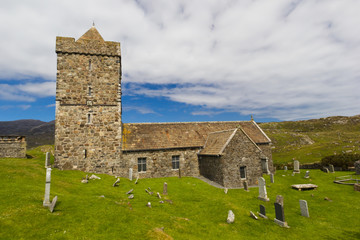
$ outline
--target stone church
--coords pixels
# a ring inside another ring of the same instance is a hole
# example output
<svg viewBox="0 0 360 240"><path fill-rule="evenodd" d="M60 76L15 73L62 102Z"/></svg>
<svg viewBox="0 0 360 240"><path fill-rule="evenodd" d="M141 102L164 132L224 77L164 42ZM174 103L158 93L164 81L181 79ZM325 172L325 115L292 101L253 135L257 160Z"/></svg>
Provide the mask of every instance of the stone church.
<svg viewBox="0 0 360 240"><path fill-rule="evenodd" d="M56 37L57 66L56 101L55 144L55 166L60 169L75 169L97 173L105 173L125 177L129 176L129 169L132 169L134 175L140 178L182 176L191 176L195 177L201 175L228 188L241 187L246 179L250 185L256 184L257 178L273 171L271 148L271 141L253 119L249 121L215 122L153 123L122 123L121 85L121 58L120 43L116 42L105 41L94 26L77 40L67 37Z"/></svg>

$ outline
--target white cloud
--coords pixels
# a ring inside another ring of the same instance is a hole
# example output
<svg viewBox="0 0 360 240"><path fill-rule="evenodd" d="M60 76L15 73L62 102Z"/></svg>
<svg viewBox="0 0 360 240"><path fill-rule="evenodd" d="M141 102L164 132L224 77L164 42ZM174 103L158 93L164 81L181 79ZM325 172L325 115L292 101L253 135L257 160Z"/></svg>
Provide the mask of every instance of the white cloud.
<svg viewBox="0 0 360 240"><path fill-rule="evenodd" d="M360 56L360 36L356 26L360 26L360 1L355 0L343 1L332 0L314 1L309 0L297 1L278 0L272 1L234 1L196 0L192 1L140 0L72 1L68 0L56 1L5 1L0 10L0 31L2 35L0 47L0 79L11 78L22 81L13 92L4 93L0 90L0 98L11 100L14 96L35 98L43 96L54 95L54 84L49 82L37 86L24 81L30 77L40 77L47 80L55 80L56 70L55 36L69 36L78 38L89 28L93 20L105 40L120 41L122 46L123 82L163 84L176 83L178 88L156 90L144 89L147 94L166 97L174 101L203 106L205 112L232 111L247 114L283 119L309 118L333 115L354 115L360 113L358 91L360 84L360 70L358 63Z"/></svg>
<svg viewBox="0 0 360 240"><path fill-rule="evenodd" d="M133 110L138 112L142 114L156 114L156 112L155 112L151 109L146 107L134 106L127 106L123 107L123 110L126 111L131 111Z"/></svg>

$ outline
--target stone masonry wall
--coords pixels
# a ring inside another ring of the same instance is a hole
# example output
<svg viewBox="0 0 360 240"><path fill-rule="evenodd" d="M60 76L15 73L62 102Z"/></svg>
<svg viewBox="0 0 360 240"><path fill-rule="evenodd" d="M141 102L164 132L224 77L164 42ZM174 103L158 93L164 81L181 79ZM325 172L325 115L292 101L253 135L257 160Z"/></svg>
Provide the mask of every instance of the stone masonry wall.
<svg viewBox="0 0 360 240"><path fill-rule="evenodd" d="M199 156L199 166L200 174L205 177L223 186L224 185L223 174L223 161L220 156L216 156L202 155L203 156Z"/></svg>
<svg viewBox="0 0 360 240"><path fill-rule="evenodd" d="M55 124L55 165L61 169L79 169L85 171L101 173L113 173L114 166L120 161L121 147L121 66L120 43L95 40L80 39L76 41L72 38L57 37L56 45L57 61L56 119Z"/></svg>
<svg viewBox="0 0 360 240"><path fill-rule="evenodd" d="M247 179L249 185L256 185L258 178L262 176L261 159L261 152L248 138L239 128L236 133L230 142L225 149L224 154L220 157L223 159L224 165L223 171L224 177L224 187L233 188L239 187L243 187L242 183L245 179L241 179L240 174L240 167L246 166L246 181Z"/></svg>
<svg viewBox="0 0 360 240"><path fill-rule="evenodd" d="M0 158L26 158L26 141L24 136L0 136Z"/></svg>
<svg viewBox="0 0 360 240"><path fill-rule="evenodd" d="M268 166L271 173L274 173L275 171L273 163L271 147L271 143L266 143L264 144L257 144L257 146L261 149L263 153L268 159Z"/></svg>
<svg viewBox="0 0 360 240"><path fill-rule="evenodd" d="M200 150L196 148L190 148L186 149L173 149L141 151L124 151L121 157L121 163L116 168L116 172L119 176L124 177L128 177L129 168L133 168L133 172L134 176L138 176L138 158L146 158L146 162L147 172L139 172L139 178L149 178L168 177L172 177L179 176L179 170L172 169L172 156L179 156L181 176L199 176L199 170L197 152Z"/></svg>

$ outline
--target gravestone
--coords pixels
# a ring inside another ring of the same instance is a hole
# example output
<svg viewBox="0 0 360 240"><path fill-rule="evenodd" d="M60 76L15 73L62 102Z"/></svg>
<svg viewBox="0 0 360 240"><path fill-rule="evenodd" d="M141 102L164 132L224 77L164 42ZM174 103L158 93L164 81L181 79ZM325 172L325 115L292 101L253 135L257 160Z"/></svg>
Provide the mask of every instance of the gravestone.
<svg viewBox="0 0 360 240"><path fill-rule="evenodd" d="M131 168L129 168L129 180L132 181L133 173L133 169Z"/></svg>
<svg viewBox="0 0 360 240"><path fill-rule="evenodd" d="M157 192L157 196L160 200L161 198L161 196L159 192Z"/></svg>
<svg viewBox="0 0 360 240"><path fill-rule="evenodd" d="M248 192L249 191L248 188L248 182L246 180L243 182L244 190Z"/></svg>
<svg viewBox="0 0 360 240"><path fill-rule="evenodd" d="M46 179L45 190L45 194L43 204L43 206L49 207L51 203L50 202L50 191L51 177L51 173L52 169L51 168L47 168L46 171Z"/></svg>
<svg viewBox="0 0 360 240"><path fill-rule="evenodd" d="M265 179L261 177L260 177L258 181L259 183L259 194L258 199L262 200L263 201L269 201L269 198L267 197L266 184Z"/></svg>
<svg viewBox="0 0 360 240"><path fill-rule="evenodd" d="M329 166L329 169L331 173L335 173L334 167L331 163Z"/></svg>
<svg viewBox="0 0 360 240"><path fill-rule="evenodd" d="M278 203L274 203L275 208L275 212L276 218L274 219L275 223L276 223L281 226L284 227L288 227L287 223L285 221L284 210L283 205L282 205Z"/></svg>
<svg viewBox="0 0 360 240"><path fill-rule="evenodd" d="M324 172L329 173L329 169L325 167L324 168Z"/></svg>
<svg viewBox="0 0 360 240"><path fill-rule="evenodd" d="M256 220L258 220L258 218L251 210L250 212L250 216Z"/></svg>
<svg viewBox="0 0 360 240"><path fill-rule="evenodd" d="M114 187L118 186L119 181L120 183L120 178L119 178L114 182L113 187Z"/></svg>
<svg viewBox="0 0 360 240"><path fill-rule="evenodd" d="M260 206L260 212L258 213L260 217L267 219L268 217L266 215L266 211L265 206L261 205Z"/></svg>
<svg viewBox="0 0 360 240"><path fill-rule="evenodd" d="M227 223L231 224L232 223L234 222L235 218L235 216L233 212L231 211L233 210L229 210L228 212Z"/></svg>
<svg viewBox="0 0 360 240"><path fill-rule="evenodd" d="M285 172L289 169L288 168L287 166L284 166L284 170Z"/></svg>
<svg viewBox="0 0 360 240"><path fill-rule="evenodd" d="M309 177L310 171L306 171L304 178L309 178L310 176Z"/></svg>
<svg viewBox="0 0 360 240"><path fill-rule="evenodd" d="M134 194L130 194L128 197L128 199L133 199L134 198Z"/></svg>
<svg viewBox="0 0 360 240"><path fill-rule="evenodd" d="M299 200L300 207L301 213L301 215L305 217L309 217L309 214L307 202L306 200Z"/></svg>
<svg viewBox="0 0 360 240"><path fill-rule="evenodd" d="M151 208L151 202L149 202L145 205L150 208Z"/></svg>
<svg viewBox="0 0 360 240"><path fill-rule="evenodd" d="M49 207L50 212L52 213L55 207L57 200L57 196L55 196L52 201Z"/></svg>
<svg viewBox="0 0 360 240"><path fill-rule="evenodd" d="M300 165L298 160L294 160L294 168L293 173L300 173Z"/></svg>
<svg viewBox="0 0 360 240"><path fill-rule="evenodd" d="M138 175L135 182L136 185L138 183L139 177Z"/></svg>
<svg viewBox="0 0 360 240"><path fill-rule="evenodd" d="M46 168L48 168L50 164L50 153L48 152L46 152L45 167Z"/></svg>
<svg viewBox="0 0 360 240"><path fill-rule="evenodd" d="M284 199L282 195L277 195L276 199L276 203L278 203L283 206L284 206Z"/></svg>
<svg viewBox="0 0 360 240"><path fill-rule="evenodd" d="M167 195L167 184L168 183L164 182L163 187L163 195Z"/></svg>
<svg viewBox="0 0 360 240"><path fill-rule="evenodd" d="M226 187L224 190L225 195L226 194L228 193L228 189Z"/></svg>
<svg viewBox="0 0 360 240"><path fill-rule="evenodd" d="M359 160L355 162L354 165L355 169L355 173L356 175L360 175L360 160Z"/></svg>
<svg viewBox="0 0 360 240"><path fill-rule="evenodd" d="M274 174L270 174L270 182L273 183L274 183Z"/></svg>
<svg viewBox="0 0 360 240"><path fill-rule="evenodd" d="M101 179L101 178L93 174L92 174L89 179L93 180L94 179Z"/></svg>
<svg viewBox="0 0 360 240"><path fill-rule="evenodd" d="M133 189L129 190L126 194L129 194L133 192Z"/></svg>

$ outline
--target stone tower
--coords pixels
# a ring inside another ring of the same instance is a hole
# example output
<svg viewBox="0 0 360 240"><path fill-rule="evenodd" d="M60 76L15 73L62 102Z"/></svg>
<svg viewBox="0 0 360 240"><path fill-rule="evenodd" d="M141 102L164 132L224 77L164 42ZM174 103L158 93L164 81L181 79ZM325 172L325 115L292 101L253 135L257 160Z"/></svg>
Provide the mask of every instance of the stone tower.
<svg viewBox="0 0 360 240"><path fill-rule="evenodd" d="M57 66L56 103L55 142L55 166L61 169L76 169L87 171L111 174L120 160L121 144L121 60L120 43L105 41L94 26L77 40L67 37L56 37Z"/></svg>

